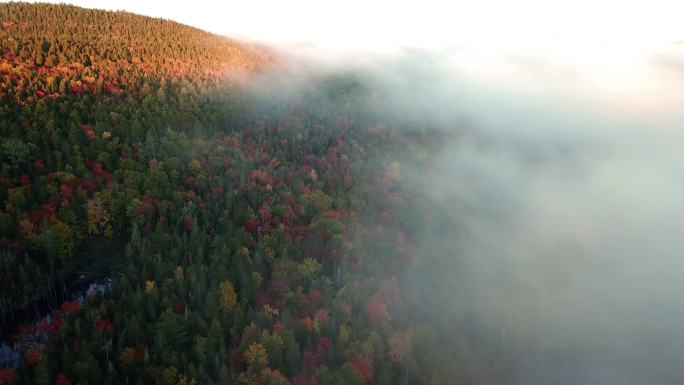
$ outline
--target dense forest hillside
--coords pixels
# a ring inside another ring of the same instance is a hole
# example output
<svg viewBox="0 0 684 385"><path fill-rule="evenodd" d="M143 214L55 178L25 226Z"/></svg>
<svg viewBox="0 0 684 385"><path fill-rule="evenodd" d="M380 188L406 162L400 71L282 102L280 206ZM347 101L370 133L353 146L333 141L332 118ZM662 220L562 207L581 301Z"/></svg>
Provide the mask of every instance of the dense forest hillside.
<svg viewBox="0 0 684 385"><path fill-rule="evenodd" d="M457 380L456 369L439 334L410 307L426 297L405 295L406 267L414 263L417 240L439 222L439 216L406 187L412 182L402 167L403 157L411 157L413 173L429 175L430 149L438 147L439 138L415 127L396 127L374 114L373 103L381 102L350 75L326 78L289 101L244 89L234 78L271 70L274 61L268 52L166 20L60 5L0 3L0 161L0 300L3 326L24 321L17 329L2 326L2 336L19 357L1 363L0 384L149 384L445 384ZM111 279L104 289L73 299L68 296L70 282L81 279L86 285L103 275ZM30 320L40 301L52 309L49 317ZM424 289L433 302L440 297Z"/></svg>
<svg viewBox="0 0 684 385"><path fill-rule="evenodd" d="M44 292L48 282L42 272L46 269L59 269L67 265L88 235L110 235L128 226L122 215L125 207L110 210L100 218L99 231L91 226L88 231L86 202L96 194L109 194L112 172L121 168L121 161L134 154L139 144L156 142L165 130L177 130L190 134L205 133L215 127L229 126L234 118L213 94L224 79L237 72L258 70L267 65L269 58L265 53L177 23L119 12L105 12L64 5L35 5L11 3L0 6L2 57L0 64L0 129L2 133L3 175L3 197L6 201L1 220L4 244L16 256L29 252L35 258L19 261L20 270L2 269L5 273L18 275L4 279L3 302L27 301ZM4 258L5 267L16 266L14 258ZM46 254L53 254L45 264L40 258Z"/></svg>

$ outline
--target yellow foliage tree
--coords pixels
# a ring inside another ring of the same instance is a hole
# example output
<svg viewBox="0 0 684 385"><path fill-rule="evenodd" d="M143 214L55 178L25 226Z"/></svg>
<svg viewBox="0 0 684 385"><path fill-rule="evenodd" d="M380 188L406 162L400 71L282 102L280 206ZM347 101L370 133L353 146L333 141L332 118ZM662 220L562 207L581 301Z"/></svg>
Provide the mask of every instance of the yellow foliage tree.
<svg viewBox="0 0 684 385"><path fill-rule="evenodd" d="M410 352L412 342L413 338L413 331L410 329L394 333L389 337L387 345L388 345L388 354L390 358L393 362L400 363L405 362L407 356Z"/></svg>
<svg viewBox="0 0 684 385"><path fill-rule="evenodd" d="M266 366L268 363L268 357L266 349L261 343L254 343L246 350L245 355L245 360L249 366L260 367Z"/></svg>
<svg viewBox="0 0 684 385"><path fill-rule="evenodd" d="M195 174L199 173L202 169L202 167L200 163L197 159L194 159L190 161L189 167Z"/></svg>
<svg viewBox="0 0 684 385"><path fill-rule="evenodd" d="M312 258L306 258L299 267L299 271L306 277L311 280L314 280L317 274L320 270L322 266L319 262Z"/></svg>
<svg viewBox="0 0 684 385"><path fill-rule="evenodd" d="M264 368L261 373L261 377L262 383L277 385L289 385L290 383L286 377L278 370L276 370L269 368Z"/></svg>
<svg viewBox="0 0 684 385"><path fill-rule="evenodd" d="M344 324L340 326L340 327L338 335L338 343L342 344L346 344L350 339L350 328Z"/></svg>
<svg viewBox="0 0 684 385"><path fill-rule="evenodd" d="M146 282L145 291L147 294L151 294L154 291L155 287L155 282L150 280L149 280L147 281Z"/></svg>
<svg viewBox="0 0 684 385"><path fill-rule="evenodd" d="M182 374L179 376L178 385L196 385L197 383L197 381L193 378L188 379L188 378L186 375Z"/></svg>
<svg viewBox="0 0 684 385"><path fill-rule="evenodd" d="M229 281L225 281L220 283L218 289L219 303L221 307L224 311L228 313L232 313L236 305L237 301L237 297L233 285Z"/></svg>
<svg viewBox="0 0 684 385"><path fill-rule="evenodd" d="M103 234L111 236L111 225L109 224L111 217L100 199L94 198L96 199L91 199L86 203L87 229L89 234Z"/></svg>
<svg viewBox="0 0 684 385"><path fill-rule="evenodd" d="M135 349L130 347L127 347L122 350L119 357L122 364L122 365L126 366L131 365L135 362Z"/></svg>
<svg viewBox="0 0 684 385"><path fill-rule="evenodd" d="M161 375L162 385L174 385L178 383L178 370L174 367L167 367L162 370Z"/></svg>

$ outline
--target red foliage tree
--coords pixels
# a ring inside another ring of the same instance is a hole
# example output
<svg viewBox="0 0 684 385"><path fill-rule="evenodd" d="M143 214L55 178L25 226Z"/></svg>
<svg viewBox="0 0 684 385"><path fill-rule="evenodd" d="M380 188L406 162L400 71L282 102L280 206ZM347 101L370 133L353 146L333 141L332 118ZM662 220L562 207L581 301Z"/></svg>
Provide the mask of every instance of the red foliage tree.
<svg viewBox="0 0 684 385"><path fill-rule="evenodd" d="M30 348L26 351L25 356L28 367L32 367L34 366L39 362L41 354L41 350L38 348Z"/></svg>
<svg viewBox="0 0 684 385"><path fill-rule="evenodd" d="M370 383L374 376L374 370L372 361L368 359L364 354L358 354L354 356L352 361L352 365L364 380L365 382Z"/></svg>
<svg viewBox="0 0 684 385"><path fill-rule="evenodd" d="M373 294L370 298L367 305L367 310L368 316L371 321L375 323L385 320L387 313L385 304L383 304L378 294Z"/></svg>
<svg viewBox="0 0 684 385"><path fill-rule="evenodd" d="M33 168L36 173L40 173L41 174L45 172L46 170L45 164L43 160L42 160L39 159L34 161Z"/></svg>
<svg viewBox="0 0 684 385"><path fill-rule="evenodd" d="M73 196L73 191L71 187L65 184L61 184L59 188L59 194L63 201L67 202L66 205L68 205L71 200Z"/></svg>
<svg viewBox="0 0 684 385"><path fill-rule="evenodd" d="M188 217L187 216L184 220L184 224L186 228L186 229L191 230L193 226L193 222L192 218Z"/></svg>
<svg viewBox="0 0 684 385"><path fill-rule="evenodd" d="M324 336L321 336L316 347L315 351L305 351L303 355L304 364L308 369L313 370L319 366L327 360L329 350L332 346L331 340Z"/></svg>
<svg viewBox="0 0 684 385"><path fill-rule="evenodd" d="M135 350L134 357L137 363L138 362L143 362L145 358L146 352L147 349L145 344L141 343Z"/></svg>
<svg viewBox="0 0 684 385"><path fill-rule="evenodd" d="M265 185L266 184L270 184L270 177L268 173L264 171L259 170L255 170L250 173L250 182L257 184Z"/></svg>
<svg viewBox="0 0 684 385"><path fill-rule="evenodd" d="M30 176L26 174L22 174L20 177L20 182L22 186L27 186L31 184L31 180Z"/></svg>
<svg viewBox="0 0 684 385"><path fill-rule="evenodd" d="M259 220L256 218L250 218L252 219L248 219L245 223L245 229L249 232L251 233L255 231L259 225Z"/></svg>
<svg viewBox="0 0 684 385"><path fill-rule="evenodd" d="M95 322L94 328L96 332L100 332L105 333L112 336L114 331L112 322L109 320L101 318L97 318Z"/></svg>
<svg viewBox="0 0 684 385"><path fill-rule="evenodd" d="M55 381L55 385L72 385L71 381L70 381L64 373L59 373L57 376Z"/></svg>
<svg viewBox="0 0 684 385"><path fill-rule="evenodd" d="M56 210L55 206L51 203L47 203L47 204L42 205L42 215L48 218L52 218L56 215Z"/></svg>
<svg viewBox="0 0 684 385"><path fill-rule="evenodd" d="M43 321L39 327L40 331L48 334L54 336L58 334L60 329L63 324L63 320L60 316L49 321Z"/></svg>
<svg viewBox="0 0 684 385"><path fill-rule="evenodd" d="M275 279L270 282L269 287L269 291L272 295L276 296L280 296L286 293L288 289L287 282L281 279Z"/></svg>
<svg viewBox="0 0 684 385"><path fill-rule="evenodd" d="M77 339L73 339L71 342L71 349L74 354L78 355L80 351L80 343Z"/></svg>
<svg viewBox="0 0 684 385"><path fill-rule="evenodd" d="M274 325L272 330L273 332L273 334L280 334L286 330L287 328L285 324L281 321L279 319Z"/></svg>
<svg viewBox="0 0 684 385"><path fill-rule="evenodd" d="M12 385L17 383L18 381L18 377L12 368L6 367L2 368L0 368L0 385Z"/></svg>
<svg viewBox="0 0 684 385"><path fill-rule="evenodd" d="M326 309L318 309L314 315L314 320L320 325L325 325L330 319L330 312Z"/></svg>
<svg viewBox="0 0 684 385"><path fill-rule="evenodd" d="M258 211L258 215L264 223L266 223L270 222L272 216L270 211L268 207L262 206Z"/></svg>
<svg viewBox="0 0 684 385"><path fill-rule="evenodd" d="M310 317L306 317L302 319L301 318L300 322L306 329L309 332L313 331L314 327L313 321L312 321Z"/></svg>
<svg viewBox="0 0 684 385"><path fill-rule="evenodd" d="M67 314L76 312L80 310L81 306L79 302L77 301L68 301L70 302L65 302L61 305L60 309L62 313Z"/></svg>
<svg viewBox="0 0 684 385"><path fill-rule="evenodd" d="M308 301L312 303L314 305L318 305L324 298L324 296L322 292L317 288L311 288L308 294L307 295Z"/></svg>
<svg viewBox="0 0 684 385"><path fill-rule="evenodd" d="M183 315L185 312L185 308L184 304L180 302L176 302L174 305L174 312L179 315Z"/></svg>

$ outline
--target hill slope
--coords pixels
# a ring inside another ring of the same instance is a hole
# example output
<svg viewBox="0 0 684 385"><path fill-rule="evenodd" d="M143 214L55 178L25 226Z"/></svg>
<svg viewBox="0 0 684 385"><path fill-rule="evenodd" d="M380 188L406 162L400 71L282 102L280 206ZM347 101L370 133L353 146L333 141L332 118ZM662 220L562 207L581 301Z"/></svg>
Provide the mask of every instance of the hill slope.
<svg viewBox="0 0 684 385"><path fill-rule="evenodd" d="M174 129L190 135L204 134L236 125L240 117L234 106L237 99L224 89L232 75L265 69L271 62L266 52L178 23L126 13L86 9L67 5L6 3L0 5L0 156L3 162L0 180L0 196L6 203L0 217L0 242L12 254L3 256L1 273L4 278L2 297L3 314L13 311L13 307L27 308L36 298L46 296L55 278L68 279L67 271L82 270L85 266L73 258L87 239L99 232L87 230L86 202L97 194L111 190L112 175L130 154L153 145L165 130ZM98 234L122 233L128 224L122 207L119 215L112 213Z"/></svg>
<svg viewBox="0 0 684 385"><path fill-rule="evenodd" d="M411 311L411 302L449 303L427 288L407 296L406 268L415 258L420 234L441 227L438 214L410 189L402 164L410 159L411 171L425 176L438 139L422 130L396 127L378 112L382 99L369 94L352 75L321 77L292 92L298 97L283 97L281 89L267 81L272 96L248 93L224 80L235 69L248 72L269 68L268 54L179 24L122 13L85 10L63 5L1 4L0 9L4 45L0 73L0 161L0 300L4 338L16 344L21 359L0 370L0 383L181 384L446 384L456 379L447 349L419 312ZM72 301L63 294L69 283L98 270L114 280L109 288ZM30 319L40 300L53 310L49 319ZM15 330L6 326L18 319L26 323Z"/></svg>
<svg viewBox="0 0 684 385"><path fill-rule="evenodd" d="M50 67L78 63L86 67L99 67L122 62L176 75L195 74L215 71L221 68L240 68L252 70L265 66L263 52L220 36L168 20L147 17L125 12L110 12L66 5L11 3L0 5L0 36L3 42L3 54L40 66Z"/></svg>

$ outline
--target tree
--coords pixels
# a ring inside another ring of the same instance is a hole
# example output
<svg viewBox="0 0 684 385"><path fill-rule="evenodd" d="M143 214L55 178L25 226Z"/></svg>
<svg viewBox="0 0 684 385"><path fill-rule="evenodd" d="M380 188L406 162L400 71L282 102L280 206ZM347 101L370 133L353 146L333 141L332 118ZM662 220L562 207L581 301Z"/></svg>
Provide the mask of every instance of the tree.
<svg viewBox="0 0 684 385"><path fill-rule="evenodd" d="M321 264L313 258L306 258L299 267L300 272L312 282L316 277L321 268Z"/></svg>
<svg viewBox="0 0 684 385"><path fill-rule="evenodd" d="M297 342L294 335L294 331L288 330L284 332L283 336L285 351L285 362L286 372L289 377L293 377L295 375L300 372L301 366L301 359L300 346Z"/></svg>
<svg viewBox="0 0 684 385"><path fill-rule="evenodd" d="M59 259L63 266L73 255L75 247L75 237L73 229L65 223L53 217L43 228L42 238L45 249L48 256L60 258Z"/></svg>
<svg viewBox="0 0 684 385"><path fill-rule="evenodd" d="M244 354L244 358L251 369L258 370L264 367L268 364L268 357L266 349L261 343L254 343L248 347Z"/></svg>
<svg viewBox="0 0 684 385"><path fill-rule="evenodd" d="M162 375L161 384L164 385L176 385L178 382L178 370L174 367L167 367L162 370Z"/></svg>
<svg viewBox="0 0 684 385"><path fill-rule="evenodd" d="M46 357L42 357L38 363L35 369L34 378L34 382L38 385L47 385L51 383L50 368L49 370L48 362Z"/></svg>
<svg viewBox="0 0 684 385"><path fill-rule="evenodd" d="M2 154L3 158L7 159L12 163L14 167L18 167L21 164L25 163L29 156L30 152L29 147L22 141L18 139L14 138L8 138L3 141L0 147L0 153Z"/></svg>
<svg viewBox="0 0 684 385"><path fill-rule="evenodd" d="M225 282L220 283L218 289L218 293L219 303L222 310L228 314L232 313L236 305L237 301L237 295L232 284L228 281L223 281Z"/></svg>
<svg viewBox="0 0 684 385"><path fill-rule="evenodd" d="M111 216L104 206L102 199L89 199L86 204L87 220L87 225L88 233L92 235L97 234L109 234L111 237L111 223L110 225Z"/></svg>
<svg viewBox="0 0 684 385"><path fill-rule="evenodd" d="M373 379L374 375L373 363L367 357L362 354L358 354L353 357L352 361L352 365L361 376L366 383L370 383Z"/></svg>
<svg viewBox="0 0 684 385"><path fill-rule="evenodd" d="M64 373L59 373L56 378L55 381L55 385L72 385L71 381L68 378Z"/></svg>

